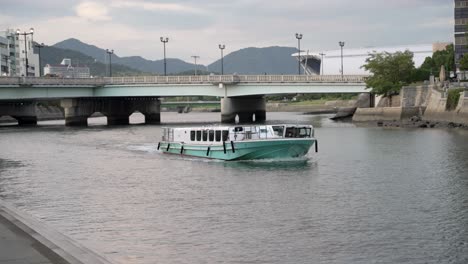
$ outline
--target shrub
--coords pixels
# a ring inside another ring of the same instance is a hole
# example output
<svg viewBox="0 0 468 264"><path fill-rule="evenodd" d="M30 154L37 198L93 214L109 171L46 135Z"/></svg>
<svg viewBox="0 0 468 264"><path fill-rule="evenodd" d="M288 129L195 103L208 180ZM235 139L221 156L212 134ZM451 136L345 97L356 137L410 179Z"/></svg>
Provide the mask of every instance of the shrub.
<svg viewBox="0 0 468 264"><path fill-rule="evenodd" d="M460 93L464 91L464 89L463 88L460 88L456 89L449 89L447 98L446 109L447 111L451 111L455 109L457 106L459 101L460 95Z"/></svg>

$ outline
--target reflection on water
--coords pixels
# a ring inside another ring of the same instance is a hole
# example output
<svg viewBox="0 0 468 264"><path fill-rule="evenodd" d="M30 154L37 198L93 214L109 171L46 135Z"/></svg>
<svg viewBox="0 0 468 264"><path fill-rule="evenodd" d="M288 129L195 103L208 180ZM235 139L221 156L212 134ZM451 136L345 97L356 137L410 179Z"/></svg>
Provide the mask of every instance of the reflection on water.
<svg viewBox="0 0 468 264"><path fill-rule="evenodd" d="M277 160L252 160L240 161L222 162L221 164L226 167L231 168L238 168L242 169L253 170L256 172L280 171L288 171L292 172L300 170L309 170L315 165L310 161L308 157L302 158L296 158Z"/></svg>
<svg viewBox="0 0 468 264"><path fill-rule="evenodd" d="M161 136L161 127L198 124L209 125L219 123L219 113L192 113L186 114L162 113L162 125L150 126L142 125L142 115L132 115L132 126L106 127L104 118L92 118L88 128L66 128L61 121L46 121L33 128L0 127L0 197L41 219L59 230L108 257L122 263L373 263L468 263L468 157L467 132L461 130L360 128L348 123L339 123L329 120L329 115L319 116L285 113L268 113L268 123L299 123L314 124L320 144L319 153L311 152L303 159L228 162L160 154L156 148Z"/></svg>

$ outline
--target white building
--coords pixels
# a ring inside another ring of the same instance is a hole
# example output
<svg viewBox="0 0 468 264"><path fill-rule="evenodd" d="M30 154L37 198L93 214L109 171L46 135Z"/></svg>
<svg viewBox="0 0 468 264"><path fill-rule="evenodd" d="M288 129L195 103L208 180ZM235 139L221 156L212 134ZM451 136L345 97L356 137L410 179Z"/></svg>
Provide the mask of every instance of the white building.
<svg viewBox="0 0 468 264"><path fill-rule="evenodd" d="M1 73L2 76L39 76L39 58L38 54L34 54L33 30L26 32L20 32L19 36L16 31L10 29L4 31L0 31L0 35ZM26 57L28 63L28 67L26 67ZM28 68L28 72L26 75L26 68ZM28 35L20 35L24 33Z"/></svg>
<svg viewBox="0 0 468 264"><path fill-rule="evenodd" d="M426 57L431 57L435 51L444 49L449 43L436 43L432 44L411 45L401 46L376 47L360 48L353 48L349 49L345 46L343 49L343 75L355 75L370 74L360 67L365 64L369 54L377 52L378 53L385 52L394 53L399 51L403 52L407 50L411 51L414 55L413 59L416 67L419 67L424 61ZM341 74L341 49L331 50L318 52L316 51L311 52L305 51L301 51L300 55L302 68L302 71L310 75L337 75ZM299 53L296 53L291 55L299 59Z"/></svg>
<svg viewBox="0 0 468 264"><path fill-rule="evenodd" d="M9 74L9 56L8 39L2 36L0 36L0 76L8 76Z"/></svg>
<svg viewBox="0 0 468 264"><path fill-rule="evenodd" d="M90 71L89 67L85 66L78 66L80 65L74 66L72 64L71 59L65 58L65 60L64 58L60 64L61 65L53 65L47 64L44 68L44 75L49 76L56 76L64 78L90 78Z"/></svg>

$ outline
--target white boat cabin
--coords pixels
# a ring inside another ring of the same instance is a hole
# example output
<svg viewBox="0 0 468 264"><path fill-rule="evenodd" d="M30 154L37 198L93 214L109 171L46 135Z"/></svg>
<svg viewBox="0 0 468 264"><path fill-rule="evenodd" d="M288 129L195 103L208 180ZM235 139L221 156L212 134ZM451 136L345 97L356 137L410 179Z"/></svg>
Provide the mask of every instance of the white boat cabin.
<svg viewBox="0 0 468 264"><path fill-rule="evenodd" d="M169 142L175 142L195 144L215 144L230 141L260 140L290 138L310 138L314 136L314 131L312 125L285 125L280 124L276 125L248 126L238 126L200 127L174 128L163 128L163 132L162 141Z"/></svg>

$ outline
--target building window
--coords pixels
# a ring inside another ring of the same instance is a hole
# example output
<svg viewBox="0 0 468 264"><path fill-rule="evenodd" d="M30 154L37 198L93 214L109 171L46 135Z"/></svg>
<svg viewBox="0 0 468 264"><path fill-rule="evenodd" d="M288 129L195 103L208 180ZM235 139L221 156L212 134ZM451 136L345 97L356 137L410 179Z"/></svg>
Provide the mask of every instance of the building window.
<svg viewBox="0 0 468 264"><path fill-rule="evenodd" d="M459 36L461 37L456 37L455 40L455 45L466 45L468 44L467 39L465 36Z"/></svg>
<svg viewBox="0 0 468 264"><path fill-rule="evenodd" d="M458 1L460 2L456 2L455 5L456 8L463 8L468 7L468 1Z"/></svg>

